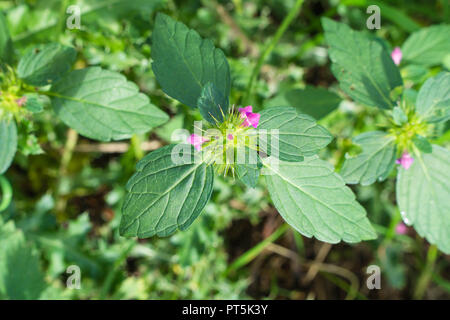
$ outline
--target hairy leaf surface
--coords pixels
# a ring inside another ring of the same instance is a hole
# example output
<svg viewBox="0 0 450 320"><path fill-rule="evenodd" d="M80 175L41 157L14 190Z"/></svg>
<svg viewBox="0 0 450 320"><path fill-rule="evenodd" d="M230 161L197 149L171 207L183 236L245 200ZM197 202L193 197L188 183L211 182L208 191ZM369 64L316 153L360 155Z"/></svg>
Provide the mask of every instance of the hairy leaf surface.
<svg viewBox="0 0 450 320"><path fill-rule="evenodd" d="M331 134L323 127L317 124L313 118L307 115L299 114L293 107L272 107L262 110L258 129L264 129L268 131L266 135L260 135L259 140L261 150L269 155L278 156L280 160L289 161L302 161L304 156L310 156L315 154L329 144L333 138ZM276 141L277 137L269 131L273 129L278 130L278 147Z"/></svg>
<svg viewBox="0 0 450 320"><path fill-rule="evenodd" d="M265 107L280 106L292 106L300 113L309 115L317 120L321 119L336 109L342 100L338 95L326 89L308 86L303 89L293 89L283 92L276 96L267 103Z"/></svg>
<svg viewBox="0 0 450 320"><path fill-rule="evenodd" d="M7 120L3 119L5 120L0 120L0 174L3 174L9 167L14 158L17 148L18 139L17 134L17 130L16 125L14 120Z"/></svg>
<svg viewBox="0 0 450 320"><path fill-rule="evenodd" d="M450 25L436 25L425 28L423 28L411 34L402 46L402 53L403 55L402 60L406 62L428 66L442 64L446 55L448 55L450 51L450 43L449 39L450 29Z"/></svg>
<svg viewBox="0 0 450 320"><path fill-rule="evenodd" d="M394 167L396 154L396 148L394 142L394 138L386 135L385 133L377 131L364 133L356 137L353 141L362 148L362 152L355 157L351 157L346 159L340 173L346 182L350 184L355 184L359 183L363 185L370 185L378 179L383 180L385 179Z"/></svg>
<svg viewBox="0 0 450 320"><path fill-rule="evenodd" d="M420 89L416 102L416 111L428 121L445 121L450 119L450 72L441 72L436 76L427 80Z"/></svg>
<svg viewBox="0 0 450 320"><path fill-rule="evenodd" d="M360 32L353 30L345 24L336 22L327 18L322 18L322 24L325 31L325 39L329 46L329 55L332 62L332 71L339 81L342 90L359 103L366 105L385 109L389 109L395 107L395 102L390 95L392 90L402 85L402 79L399 71L389 54L380 43L370 38L366 35Z"/></svg>
<svg viewBox="0 0 450 320"><path fill-rule="evenodd" d="M197 108L197 103L203 88L210 81L224 97L228 97L230 93L230 71L228 63L223 53L220 49L215 48L211 40L201 38L197 32L188 28L183 24L174 20L165 14L159 13L156 18L155 27L152 36L152 56L153 62L152 67L158 82L166 94L188 106L193 108Z"/></svg>
<svg viewBox="0 0 450 320"><path fill-rule="evenodd" d="M213 168L203 163L196 163L191 160L193 153L191 146L186 147L183 155L188 159L175 163L172 159L172 155L176 150L176 145L170 145L152 152L141 160L137 166L137 171L128 182L126 187L128 192L123 205L120 232L123 236L136 236L140 238L146 238L154 235L167 236L175 232L177 228L183 230L190 226L201 212L211 195L214 175Z"/></svg>
<svg viewBox="0 0 450 320"><path fill-rule="evenodd" d="M237 153L242 151L245 156L245 161L242 161L243 163L238 162L236 165L236 169L238 178L246 185L252 188L255 188L260 174L260 169L262 165L261 161L259 157L256 152L252 150L247 147L243 149L238 149Z"/></svg>
<svg viewBox="0 0 450 320"><path fill-rule="evenodd" d="M343 241L352 243L376 238L376 234L367 218L364 208L356 201L353 193L345 184L342 178L334 172L333 167L328 163L315 157L305 158L304 162L285 162L281 161L277 164L275 159L266 158L264 164L269 173L266 177L268 189L275 206L286 221L299 232L307 237L315 237L319 240L332 243Z"/></svg>
<svg viewBox="0 0 450 320"><path fill-rule="evenodd" d="M85 136L94 139L104 141L117 140L129 138L132 134L146 132L155 127L164 123L168 120L167 114L151 104L147 96L139 92L138 88L134 83L130 82L121 74L95 67L72 71L51 88L52 104L56 112L66 124Z"/></svg>
<svg viewBox="0 0 450 320"><path fill-rule="evenodd" d="M38 45L30 47L19 62L18 69L18 76L28 84L36 86L43 86L54 83L70 70L76 58L76 52L74 48L61 45L57 43L50 43L52 44Z"/></svg>
<svg viewBox="0 0 450 320"><path fill-rule="evenodd" d="M415 159L411 167L407 170L401 167L399 169L396 189L398 206L407 223L413 225L419 234L424 237L431 243L436 244L441 251L450 254L450 204L449 200L450 196L450 151L437 145L432 145L432 153L423 153L419 156L414 156Z"/></svg>

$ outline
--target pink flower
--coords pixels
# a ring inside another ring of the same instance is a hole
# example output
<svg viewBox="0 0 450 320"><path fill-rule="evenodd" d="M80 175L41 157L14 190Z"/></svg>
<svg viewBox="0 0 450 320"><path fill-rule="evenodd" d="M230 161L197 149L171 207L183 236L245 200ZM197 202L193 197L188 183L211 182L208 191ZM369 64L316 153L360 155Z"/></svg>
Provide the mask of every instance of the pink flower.
<svg viewBox="0 0 450 320"><path fill-rule="evenodd" d="M198 152L201 148L201 145L206 142L209 141L208 139L202 136L200 136L196 134L191 134L188 139L188 143L194 146L194 147Z"/></svg>
<svg viewBox="0 0 450 320"><path fill-rule="evenodd" d="M258 126L260 118L260 114L258 113L253 113L252 110L252 106L248 106L244 108L239 108L240 116L243 119L245 119L242 125L246 127L253 126L255 129Z"/></svg>
<svg viewBox="0 0 450 320"><path fill-rule="evenodd" d="M402 222L401 222L397 224L395 228L395 232L400 235L403 235L407 233L408 231L408 227Z"/></svg>
<svg viewBox="0 0 450 320"><path fill-rule="evenodd" d="M24 106L27 100L26 96L24 96L16 100L17 105L22 108L23 104Z"/></svg>
<svg viewBox="0 0 450 320"><path fill-rule="evenodd" d="M401 165L402 166L407 170L409 169L412 164L414 160L411 156L407 151L405 151L400 158L396 160L396 163Z"/></svg>
<svg viewBox="0 0 450 320"><path fill-rule="evenodd" d="M232 134L228 134L227 137L228 140L234 140L234 136Z"/></svg>
<svg viewBox="0 0 450 320"><path fill-rule="evenodd" d="M391 54L391 56L393 60L396 65L399 65L402 59L402 52L400 48L399 47L395 47Z"/></svg>

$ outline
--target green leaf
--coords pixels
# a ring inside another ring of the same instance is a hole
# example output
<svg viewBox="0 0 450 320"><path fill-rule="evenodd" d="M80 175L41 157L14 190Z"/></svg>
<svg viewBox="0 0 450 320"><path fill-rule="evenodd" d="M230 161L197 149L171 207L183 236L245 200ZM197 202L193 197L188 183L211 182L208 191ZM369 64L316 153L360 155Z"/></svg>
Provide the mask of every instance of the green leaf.
<svg viewBox="0 0 450 320"><path fill-rule="evenodd" d="M5 16L4 16L2 12L0 10L0 62L2 62L11 63L13 55L13 46L8 27Z"/></svg>
<svg viewBox="0 0 450 320"><path fill-rule="evenodd" d="M418 93L416 90L409 88L403 91L402 99L402 103L404 103L407 107L408 108L415 108L417 99Z"/></svg>
<svg viewBox="0 0 450 320"><path fill-rule="evenodd" d="M420 135L416 135L412 140L416 147L421 151L425 153L431 153L432 151L432 146L428 140L424 137Z"/></svg>
<svg viewBox="0 0 450 320"><path fill-rule="evenodd" d="M18 76L28 84L36 86L44 86L53 83L58 80L71 69L72 66L76 59L76 52L74 48L61 45L57 43L50 43L52 44L38 45L29 48L19 62L18 69Z"/></svg>
<svg viewBox="0 0 450 320"><path fill-rule="evenodd" d="M44 153L35 134L36 130L34 122L29 120L30 119L23 118L19 127L18 128L18 145L17 147L21 154L26 155L24 156L42 154Z"/></svg>
<svg viewBox="0 0 450 320"><path fill-rule="evenodd" d="M9 299L15 300L30 299L38 299L44 288L44 277L40 269L39 260L32 247L26 243L23 233L15 228L13 222L4 223L0 217L0 295L4 295Z"/></svg>
<svg viewBox="0 0 450 320"><path fill-rule="evenodd" d="M326 146L332 141L333 137L325 128L317 124L314 119L307 115L299 114L293 107L272 107L262 111L258 129L266 129L268 134L259 135L259 142L261 150L269 155L276 156L281 160L288 161L302 161L304 156L310 156L315 154ZM269 132L273 129L278 129L278 147L277 145L276 136Z"/></svg>
<svg viewBox="0 0 450 320"><path fill-rule="evenodd" d="M417 97L416 104L416 111L429 122L438 122L450 119L450 72L441 72L436 76L427 80L421 88Z"/></svg>
<svg viewBox="0 0 450 320"><path fill-rule="evenodd" d="M364 208L355 200L355 196L345 184L342 178L334 172L333 167L328 163L315 157L305 158L304 162L278 162L274 159L268 158L263 162L268 171L266 178L268 189L275 206L286 221L299 232L307 237L315 237L319 240L332 243L337 243L341 240L352 243L376 238L376 234L367 218Z"/></svg>
<svg viewBox="0 0 450 320"><path fill-rule="evenodd" d="M400 126L407 122L408 121L408 117L407 116L404 112L401 107L395 106L392 112L394 123Z"/></svg>
<svg viewBox="0 0 450 320"><path fill-rule="evenodd" d="M244 150L240 149L236 152L245 152L245 160L242 164L237 160L236 167L237 175L240 180L246 185L252 188L255 188L260 174L260 169L262 165L261 161L255 150L254 158L251 157L251 150L247 147L245 147Z"/></svg>
<svg viewBox="0 0 450 320"><path fill-rule="evenodd" d="M394 89L402 85L402 79L399 71L389 54L381 44L362 33L351 29L347 25L333 21L327 18L322 18L322 24L325 31L325 39L329 46L329 55L332 62L332 69L333 73L339 81L341 89L357 102L366 105L385 109L389 109L395 107L395 102L391 99L390 94Z"/></svg>
<svg viewBox="0 0 450 320"><path fill-rule="evenodd" d="M412 33L404 43L402 47L402 61L409 63L430 66L442 64L446 55L450 52L450 40L449 42L450 25L438 25L434 26L431 26Z"/></svg>
<svg viewBox="0 0 450 320"><path fill-rule="evenodd" d="M192 161L193 149L190 145L180 145L185 148L182 156L188 158L177 162L172 160L172 155L177 153L178 145L169 145L152 152L141 160L137 166L137 171L128 182L126 188L128 192L122 210L123 214L120 227L120 233L124 236L136 236L140 238L146 238L154 235L167 236L175 232L177 228L184 231L197 218L208 201L212 193L214 173L212 166L208 166L204 163L197 163Z"/></svg>
<svg viewBox="0 0 450 320"><path fill-rule="evenodd" d="M134 83L130 82L121 74L96 67L92 67L71 72L51 87L52 104L55 111L64 122L84 136L102 141L118 140L128 138L135 133L144 133L155 127L164 123L168 120L167 114L151 104L147 96L139 92L138 88Z"/></svg>
<svg viewBox="0 0 450 320"><path fill-rule="evenodd" d="M421 83L426 80L428 73L429 72L427 68L422 65L416 65L410 64L401 68L401 74L406 83L411 82L415 84Z"/></svg>
<svg viewBox="0 0 450 320"><path fill-rule="evenodd" d="M0 120L0 174L2 174L8 169L12 162L16 153L18 140L16 124L15 124L14 120L8 120L2 119L4 120Z"/></svg>
<svg viewBox="0 0 450 320"><path fill-rule="evenodd" d="M155 74L157 80L166 94L188 106L193 108L197 108L197 103L203 88L210 81L224 97L230 96L230 71L228 63L222 51L214 47L213 42L207 39L202 39L195 30L187 28L184 24L175 21L166 15L159 13L156 18L155 27L152 36L152 68Z"/></svg>
<svg viewBox="0 0 450 320"><path fill-rule="evenodd" d="M340 173L346 182L346 183L353 184L370 185L378 179L381 181L386 178L394 167L396 154L396 148L394 142L394 137L387 136L384 132L374 131L360 134L352 141L356 144L361 146L362 152L356 156L346 159Z"/></svg>
<svg viewBox="0 0 450 320"><path fill-rule="evenodd" d="M342 100L338 95L328 90L323 88L307 86L305 89L293 89L285 91L271 99L266 105L265 107L280 106L293 106L300 113L306 114L318 120L326 116L337 108Z"/></svg>
<svg viewBox="0 0 450 320"><path fill-rule="evenodd" d="M216 121L223 122L223 115L227 115L229 103L228 97L223 96L219 90L215 86L215 85L209 82L203 88L197 104L200 112L205 120L206 120L212 124L216 124Z"/></svg>
<svg viewBox="0 0 450 320"><path fill-rule="evenodd" d="M398 204L406 223L413 226L420 235L425 238L431 243L437 245L439 249L447 254L450 254L450 202L448 201L450 196L450 152L446 149L433 144L432 149L432 153L427 154L415 155L413 164L409 169L399 168L397 179L397 200Z"/></svg>

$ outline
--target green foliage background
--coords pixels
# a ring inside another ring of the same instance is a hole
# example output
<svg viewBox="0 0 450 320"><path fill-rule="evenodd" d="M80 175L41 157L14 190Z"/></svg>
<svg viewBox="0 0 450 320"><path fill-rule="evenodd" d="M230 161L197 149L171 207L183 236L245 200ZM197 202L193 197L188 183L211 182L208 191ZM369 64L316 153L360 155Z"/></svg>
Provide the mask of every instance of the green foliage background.
<svg viewBox="0 0 450 320"><path fill-rule="evenodd" d="M21 57L30 46L51 42L74 46L78 53L75 69L93 66L121 72L151 98L152 103L171 115L170 121L147 134L137 135L123 142L101 143L80 136L63 124L50 109L34 115L33 122L18 127L19 150L11 167L0 180L3 189L2 200L8 197L7 191L12 188L13 201L0 215L0 299L233 299L237 298L322 299L397 299L420 298L437 299L450 297L450 257L436 251L410 228L406 235L396 235L395 226L402 220L395 201L395 174L381 183L352 187L378 233L378 239L354 245L345 244L331 245L303 237L285 225L273 206L262 178L254 190L229 178L215 178L212 199L191 227L168 238L129 239L118 236L126 183L134 171L136 162L148 152L169 143L173 129L184 128L191 130L194 121L201 119L200 111L180 104L166 96L156 82L151 65L151 41L156 12L161 11L194 29L224 51L229 62L232 76L230 104L246 101L257 111L281 101L289 101L300 110L308 110L308 101L315 102L320 98L299 89L315 86L328 89L317 102L331 106L334 111L318 122L336 137L329 147L319 155L341 169L347 152L353 152L352 139L361 133L376 130L383 121L377 109L364 107L351 102L339 87L331 71L320 18L327 17L344 22L354 29L365 30L368 4L377 4L381 7L382 29L370 32L377 36L382 46L401 46L411 33L427 26L450 21L448 1L414 1L308 0L264 61L250 91L248 85L260 55L274 37L295 4L295 0L220 1L180 0L117 1L19 0L0 2L0 8L5 14L16 53ZM416 89L429 77L450 68L449 55L441 66L435 66L432 55L407 56L413 62L423 59L426 67L402 67L401 72L404 83ZM382 271L382 290L368 290L365 284L367 265L379 264ZM66 28L66 7L77 3L82 9L80 30ZM81 290L66 289L67 267L78 264L82 272ZM442 129L443 135L433 143L449 147L448 120ZM404 46L415 46L412 41Z"/></svg>

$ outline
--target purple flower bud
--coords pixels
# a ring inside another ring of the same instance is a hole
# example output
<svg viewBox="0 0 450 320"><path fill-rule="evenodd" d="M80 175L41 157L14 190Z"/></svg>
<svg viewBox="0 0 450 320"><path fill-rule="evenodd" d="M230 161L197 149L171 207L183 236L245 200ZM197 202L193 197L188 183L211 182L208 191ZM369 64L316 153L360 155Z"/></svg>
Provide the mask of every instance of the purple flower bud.
<svg viewBox="0 0 450 320"><path fill-rule="evenodd" d="M401 165L402 166L407 170L410 168L414 160L409 153L405 151L400 158L396 160L396 163Z"/></svg>
<svg viewBox="0 0 450 320"><path fill-rule="evenodd" d="M400 48L399 47L395 47L391 54L391 56L393 60L396 65L399 65L402 59L402 52Z"/></svg>
<svg viewBox="0 0 450 320"><path fill-rule="evenodd" d="M242 119L245 119L242 125L246 127L253 126L255 129L259 125L260 115L259 113L253 113L252 110L252 106L248 106L244 108L239 108L240 115Z"/></svg>
<svg viewBox="0 0 450 320"><path fill-rule="evenodd" d="M207 138L195 134L191 134L188 139L188 143L194 146L194 147L197 151L201 150L201 145L206 142L209 141Z"/></svg>

